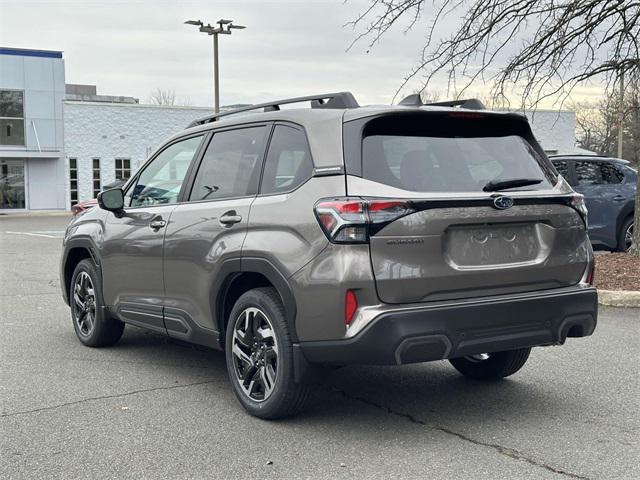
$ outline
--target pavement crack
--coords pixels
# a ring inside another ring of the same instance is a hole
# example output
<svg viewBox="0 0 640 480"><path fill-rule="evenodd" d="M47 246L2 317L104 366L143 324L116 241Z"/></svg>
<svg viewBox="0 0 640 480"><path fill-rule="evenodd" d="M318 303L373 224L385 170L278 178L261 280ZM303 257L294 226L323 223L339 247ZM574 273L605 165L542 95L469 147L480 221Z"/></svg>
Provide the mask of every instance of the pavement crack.
<svg viewBox="0 0 640 480"><path fill-rule="evenodd" d="M564 476L568 478L580 480L590 480L589 477L582 476L550 465L544 462L531 457L513 448L482 441L475 439L446 427L429 423L418 418L411 414L397 411L389 407L361 397L355 396L341 389L333 388L334 391L351 400L363 403L392 415L405 419L411 422L452 436L475 445L490 448L502 455L515 460L523 461L531 465L543 468L553 473Z"/></svg>
<svg viewBox="0 0 640 480"><path fill-rule="evenodd" d="M129 392L85 398L78 400L50 406L42 407L30 410L20 411L0 414L0 418L3 418L30 414L44 411L48 411L92 401L124 397L143 393L174 389L214 383L217 380L205 380L207 381L194 382L192 383L142 389Z"/></svg>

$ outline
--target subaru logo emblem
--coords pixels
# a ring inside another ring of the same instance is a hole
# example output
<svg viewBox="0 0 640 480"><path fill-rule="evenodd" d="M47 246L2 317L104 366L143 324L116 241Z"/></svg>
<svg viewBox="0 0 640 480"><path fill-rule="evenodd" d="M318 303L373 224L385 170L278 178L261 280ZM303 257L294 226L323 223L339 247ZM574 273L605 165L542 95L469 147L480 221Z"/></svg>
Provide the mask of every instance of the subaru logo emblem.
<svg viewBox="0 0 640 480"><path fill-rule="evenodd" d="M494 198L494 205L496 209L498 209L502 210L507 209L513 206L514 205L514 201L511 197L503 196L499 196Z"/></svg>

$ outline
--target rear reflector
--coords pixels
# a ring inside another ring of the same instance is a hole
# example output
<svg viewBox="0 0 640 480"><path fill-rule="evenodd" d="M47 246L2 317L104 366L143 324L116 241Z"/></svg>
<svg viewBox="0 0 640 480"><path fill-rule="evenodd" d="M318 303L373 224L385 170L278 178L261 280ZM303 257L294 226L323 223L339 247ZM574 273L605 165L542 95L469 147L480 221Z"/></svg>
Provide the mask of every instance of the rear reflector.
<svg viewBox="0 0 640 480"><path fill-rule="evenodd" d="M358 307L357 299L353 290L347 290L345 297L345 324L348 326L351 322Z"/></svg>

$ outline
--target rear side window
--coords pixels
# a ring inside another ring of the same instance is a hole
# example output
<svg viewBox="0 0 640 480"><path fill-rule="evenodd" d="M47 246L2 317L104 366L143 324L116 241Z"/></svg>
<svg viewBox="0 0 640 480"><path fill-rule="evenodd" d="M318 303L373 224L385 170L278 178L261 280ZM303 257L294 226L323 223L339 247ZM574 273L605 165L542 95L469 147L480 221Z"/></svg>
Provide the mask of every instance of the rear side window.
<svg viewBox="0 0 640 480"><path fill-rule="evenodd" d="M269 147L262 181L261 194L270 194L290 191L295 189L311 177L313 169L312 160L304 131L298 128L284 125L276 125L273 134Z"/></svg>
<svg viewBox="0 0 640 480"><path fill-rule="evenodd" d="M546 161L528 139L529 132L518 123L484 118L482 114L465 114L460 116L430 115L413 116L413 122L395 117L388 117L375 120L364 129L362 147L362 174L364 178L405 190L420 192L469 192L480 191L490 181L499 181L524 178L542 180L539 184L519 189L537 189L550 188L555 181L555 175Z"/></svg>
<svg viewBox="0 0 640 480"><path fill-rule="evenodd" d="M575 162L576 177L579 185L584 185L619 184L624 180L624 175L612 164L605 162L582 161Z"/></svg>
<svg viewBox="0 0 640 480"><path fill-rule="evenodd" d="M562 175L567 181L569 178L569 171L567 161L563 160L552 160L552 162L554 166L560 175Z"/></svg>
<svg viewBox="0 0 640 480"><path fill-rule="evenodd" d="M256 193L264 148L266 129L265 125L235 130L224 131L215 133L207 148L195 178L189 201L213 200L251 195Z"/></svg>

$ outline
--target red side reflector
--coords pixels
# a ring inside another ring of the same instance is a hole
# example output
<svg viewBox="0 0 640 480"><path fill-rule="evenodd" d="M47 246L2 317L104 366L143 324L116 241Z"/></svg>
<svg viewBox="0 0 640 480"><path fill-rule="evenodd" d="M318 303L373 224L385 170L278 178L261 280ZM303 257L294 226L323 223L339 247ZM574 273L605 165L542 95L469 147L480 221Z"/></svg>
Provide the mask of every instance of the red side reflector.
<svg viewBox="0 0 640 480"><path fill-rule="evenodd" d="M352 290L347 290L345 297L345 324L348 326L351 322L356 311L358 307L356 296Z"/></svg>

